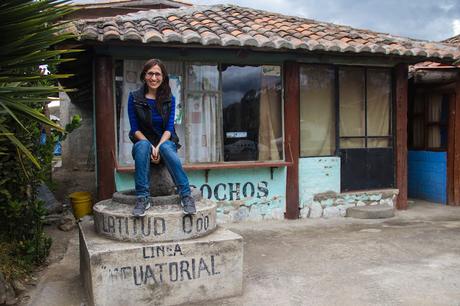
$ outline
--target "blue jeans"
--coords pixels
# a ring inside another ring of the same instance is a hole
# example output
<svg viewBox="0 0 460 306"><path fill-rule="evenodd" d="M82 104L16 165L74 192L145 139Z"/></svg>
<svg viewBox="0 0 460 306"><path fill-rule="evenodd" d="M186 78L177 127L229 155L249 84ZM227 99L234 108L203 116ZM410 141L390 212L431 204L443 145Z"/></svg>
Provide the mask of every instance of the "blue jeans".
<svg viewBox="0 0 460 306"><path fill-rule="evenodd" d="M135 188L137 197L148 197L150 194L150 167L151 143L146 140L140 140L135 143L133 147L132 154L135 161ZM177 148L175 143L168 140L161 145L159 150L161 159L166 166L175 184L178 188L179 194L182 198L191 194L188 178L183 168L177 153Z"/></svg>

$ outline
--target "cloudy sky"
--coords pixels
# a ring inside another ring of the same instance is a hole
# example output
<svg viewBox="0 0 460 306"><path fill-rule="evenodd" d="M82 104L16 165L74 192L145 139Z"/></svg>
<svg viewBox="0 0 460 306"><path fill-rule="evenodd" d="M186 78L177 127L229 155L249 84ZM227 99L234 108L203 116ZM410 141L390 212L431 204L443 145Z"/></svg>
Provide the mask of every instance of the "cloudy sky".
<svg viewBox="0 0 460 306"><path fill-rule="evenodd" d="M187 0L195 4L205 4L230 3L242 6L248 7L324 21L347 25L357 28L369 29L375 31L389 33L395 35L428 40L442 40L460 34L460 0L338 0Z"/></svg>

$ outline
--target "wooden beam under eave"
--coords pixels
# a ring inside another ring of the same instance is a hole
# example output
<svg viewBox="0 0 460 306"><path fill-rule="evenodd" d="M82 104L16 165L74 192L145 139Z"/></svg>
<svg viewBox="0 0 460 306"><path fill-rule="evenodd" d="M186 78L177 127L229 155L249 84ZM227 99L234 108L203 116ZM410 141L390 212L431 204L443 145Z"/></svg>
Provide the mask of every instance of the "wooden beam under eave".
<svg viewBox="0 0 460 306"><path fill-rule="evenodd" d="M299 216L299 166L300 138L300 118L299 120L300 106L299 104L300 98L299 64L294 62L286 62L284 66L284 129L285 137L284 148L286 161L291 162L291 166L287 167L286 194L286 208L285 219L297 219Z"/></svg>
<svg viewBox="0 0 460 306"><path fill-rule="evenodd" d="M114 168L114 164L112 158L112 152L115 152L115 122L113 88L114 81L113 78L113 61L111 57L103 56L97 56L95 59L95 117L97 161L97 175L98 185L97 196L99 201L110 198L115 191Z"/></svg>
<svg viewBox="0 0 460 306"><path fill-rule="evenodd" d="M407 64L400 64L395 67L395 81L396 113L396 141L395 145L396 177L396 186L399 190L399 192L396 207L398 209L407 209L408 205L407 199L408 193L408 186L407 173L408 169L407 160L408 156L407 139L408 123L407 125L408 117L408 68Z"/></svg>

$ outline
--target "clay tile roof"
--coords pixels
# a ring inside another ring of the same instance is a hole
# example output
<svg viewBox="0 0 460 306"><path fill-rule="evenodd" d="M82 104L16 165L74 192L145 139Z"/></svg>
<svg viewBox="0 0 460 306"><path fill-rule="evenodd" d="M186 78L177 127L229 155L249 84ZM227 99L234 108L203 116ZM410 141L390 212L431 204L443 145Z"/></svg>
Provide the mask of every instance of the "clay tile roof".
<svg viewBox="0 0 460 306"><path fill-rule="evenodd" d="M458 46L460 47L460 35L457 35L452 37L442 41L442 42Z"/></svg>
<svg viewBox="0 0 460 306"><path fill-rule="evenodd" d="M297 17L283 15L270 12L231 5L214 5L212 6L196 6L173 9L151 10L110 17L74 21L69 30L75 33L79 40L95 40L103 42L107 41L120 40L138 41L144 43L162 43L214 45L226 47L245 46L254 48L277 49L300 49L310 51L360 53L364 52L376 54L451 60L460 58L460 48L445 43L451 43L455 39L460 42L460 35L442 43L425 41L395 36L388 34L359 29Z"/></svg>
<svg viewBox="0 0 460 306"><path fill-rule="evenodd" d="M460 65L452 65L429 61L423 61L425 62L421 62L414 65L410 65L409 68L410 71L425 70L431 70L450 69L456 69L460 68Z"/></svg>

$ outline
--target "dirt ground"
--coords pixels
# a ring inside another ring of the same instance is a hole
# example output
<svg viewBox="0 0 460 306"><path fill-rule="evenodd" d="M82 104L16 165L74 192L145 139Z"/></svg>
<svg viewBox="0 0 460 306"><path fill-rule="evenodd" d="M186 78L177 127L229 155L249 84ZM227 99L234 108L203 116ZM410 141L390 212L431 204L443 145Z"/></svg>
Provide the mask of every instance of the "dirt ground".
<svg viewBox="0 0 460 306"><path fill-rule="evenodd" d="M362 220L347 218L286 221L269 221L254 223L231 224L226 227L242 235L244 240L244 292L242 296L208 302L204 305L460 305L460 208L449 207L417 201L406 211L398 211L396 217L383 220ZM51 258L54 262L41 272L37 286L27 293L28 297L21 305L48 306L61 305L86 305L86 301L79 276L78 241L77 231L61 232L50 226L47 231L55 238Z"/></svg>

